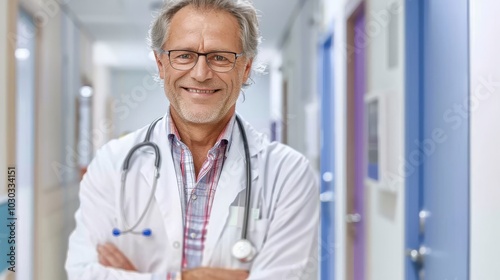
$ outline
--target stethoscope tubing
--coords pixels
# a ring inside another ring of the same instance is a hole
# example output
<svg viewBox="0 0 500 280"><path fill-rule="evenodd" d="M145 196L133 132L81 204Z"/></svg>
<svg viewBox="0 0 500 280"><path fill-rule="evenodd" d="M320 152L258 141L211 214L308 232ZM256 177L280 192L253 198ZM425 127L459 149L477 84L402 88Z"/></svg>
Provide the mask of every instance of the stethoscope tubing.
<svg viewBox="0 0 500 280"><path fill-rule="evenodd" d="M251 167L250 156L247 138L246 133L240 118L236 115L236 120L243 140L246 163L246 191L245 198L244 219L244 223L243 223L241 239L247 239L248 224L250 211L249 211L251 200Z"/></svg>
<svg viewBox="0 0 500 280"><path fill-rule="evenodd" d="M144 141L132 147L125 158L122 166L122 170L119 209L121 218L126 229L122 230L114 229L113 232L116 236L128 233L148 235L152 234L150 229L146 229L141 232L136 232L135 230L144 219L150 207L156 191L158 179L160 175L159 171L161 166L161 157L158 145L150 141L153 130L156 125L162 118L162 116L151 123L147 131ZM139 218L133 226L129 227L128 222L125 216L124 206L126 181L127 176L130 165L130 161L134 153L139 149L148 146L154 150L155 156L155 163L154 161L155 170L153 184L149 198ZM241 239L246 241L247 237L250 211L251 195L251 168L249 147L246 133L241 120L237 114L235 118L243 140L246 163L246 167L245 171L246 175L246 187L245 198L244 219L242 228ZM145 234L146 231L149 234Z"/></svg>
<svg viewBox="0 0 500 280"><path fill-rule="evenodd" d="M154 143L150 141L151 135L156 125L162 118L162 116L151 123L146 134L144 141L132 147L125 158L122 166L121 187L120 191L119 210L125 228L124 230L114 229L113 234L117 236L128 233L139 234L147 236L151 236L151 229L146 229L141 232L136 232L135 230L145 217L151 204L155 194L158 180L160 174L159 172L161 164L161 159L159 147ZM130 161L134 153L139 149L148 146L154 150L155 156L155 163L154 161L155 170L153 184L148 201L143 210L140 217L132 227L130 227L124 213L124 207L126 180L130 165Z"/></svg>

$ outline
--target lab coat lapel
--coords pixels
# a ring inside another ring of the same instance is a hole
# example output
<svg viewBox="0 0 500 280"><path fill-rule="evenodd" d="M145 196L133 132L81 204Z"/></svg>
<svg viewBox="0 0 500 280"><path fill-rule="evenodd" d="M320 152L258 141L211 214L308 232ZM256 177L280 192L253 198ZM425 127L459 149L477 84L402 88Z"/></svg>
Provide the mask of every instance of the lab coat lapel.
<svg viewBox="0 0 500 280"><path fill-rule="evenodd" d="M246 167L244 147L242 137L239 129L237 123L235 123L232 135L232 142L219 179L214 199L207 230L207 235L203 255L202 266L208 266L212 258L213 253L226 225L230 207L240 192L244 191L246 186L245 168ZM258 177L258 169L256 155L260 149L260 145L256 145L255 138L251 131L248 130L248 126L244 125L246 131L249 144L250 154L252 165L252 182ZM252 188L256 185L252 184ZM232 252L226 252L229 254Z"/></svg>
<svg viewBox="0 0 500 280"><path fill-rule="evenodd" d="M183 218L181 204L182 197L179 193L175 170L173 163L169 141L166 132L166 116L162 120L157 123L152 136L152 141L158 145L160 149L161 158L160 175L155 194L155 199L163 218L163 221L168 240L172 243L178 242L178 245L182 244L183 240ZM154 172L153 164L154 154L151 154L151 164L144 164L141 168L141 172L151 188L153 184ZM177 258L176 254L170 255L174 260L180 264L180 260L182 255L182 250L178 250ZM180 248L182 246L176 246Z"/></svg>

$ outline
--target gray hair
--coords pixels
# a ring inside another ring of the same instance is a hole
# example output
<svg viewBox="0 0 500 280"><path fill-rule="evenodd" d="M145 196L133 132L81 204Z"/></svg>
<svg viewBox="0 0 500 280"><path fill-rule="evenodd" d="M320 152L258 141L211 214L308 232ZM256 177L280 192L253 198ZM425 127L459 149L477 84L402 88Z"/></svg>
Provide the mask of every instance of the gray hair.
<svg viewBox="0 0 500 280"><path fill-rule="evenodd" d="M174 15L183 8L189 5L201 10L210 9L225 11L233 15L239 23L241 40L244 54L248 57L253 58L258 54L258 46L260 42L260 35L256 10L251 3L245 0L166 0L158 15L153 22L150 28L149 35L149 40L150 46L153 51L157 51L161 49L168 37L169 30L169 26Z"/></svg>

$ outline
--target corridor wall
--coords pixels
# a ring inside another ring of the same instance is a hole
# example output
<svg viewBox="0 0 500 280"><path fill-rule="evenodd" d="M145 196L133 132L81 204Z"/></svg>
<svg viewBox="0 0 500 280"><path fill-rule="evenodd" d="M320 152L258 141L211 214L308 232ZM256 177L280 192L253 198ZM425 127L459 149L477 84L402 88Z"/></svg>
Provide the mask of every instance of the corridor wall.
<svg viewBox="0 0 500 280"><path fill-rule="evenodd" d="M320 22L317 15L319 0L311 0L307 1L299 1L290 19L284 36L279 43L281 55L277 55L271 66L272 73L270 86L273 91L272 104L278 103L278 106L271 105L272 111L271 117L275 120L279 120L277 127L285 127L280 140L305 155L315 170L319 170L319 153L320 149L319 136L319 97L317 81L318 34ZM319 266L320 259L310 262L311 266ZM310 275L307 279L316 279L316 275ZM277 112L277 108L281 108L281 112Z"/></svg>
<svg viewBox="0 0 500 280"><path fill-rule="evenodd" d="M286 115L283 121L287 127L286 138L286 143L308 157L313 167L317 170L319 169L319 127L318 118L319 114L318 107L317 74L317 61L314 59L317 57L318 27L317 23L313 17L317 8L318 1L313 0L311 1L304 1L302 8L298 9L296 15L292 20L287 35L284 39L282 49L282 63L281 67L283 80L286 84L286 109Z"/></svg>
<svg viewBox="0 0 500 280"><path fill-rule="evenodd" d="M7 182L7 175L6 171L8 166L15 164L15 83L15 45L15 36L12 35L16 33L17 18L15 16L17 13L17 1L1 1L0 6L0 62L0 153L1 156L0 161L0 180L2 183L0 186L0 198L8 193L6 186L3 182Z"/></svg>
<svg viewBox="0 0 500 280"><path fill-rule="evenodd" d="M125 134L147 125L156 118L164 115L168 106L168 101L160 84L153 79L156 72L152 73L143 69L121 69L113 68L110 73L111 91L113 100L111 103L111 112L114 124L112 133L113 137L119 137ZM156 69L151 69L151 71L156 71Z"/></svg>
<svg viewBox="0 0 500 280"><path fill-rule="evenodd" d="M367 92L364 98L375 97L379 100L380 107L379 120L379 148L380 178L377 183L366 179L365 190L365 208L367 212L364 217L368 220L366 242L367 279L382 279L393 280L404 279L405 226L405 174L403 170L404 146L404 68L404 0L371 0L366 2L366 25L365 30L367 77Z"/></svg>
<svg viewBox="0 0 500 280"><path fill-rule="evenodd" d="M498 1L480 0L476 1L469 1L470 13L470 95L469 100L464 100L464 104L470 101L470 154L471 162L470 179L470 222L470 279L496 279L500 273L500 268L496 261L496 254L500 249L498 238L500 234L500 208L498 202L500 191L498 184L500 177L498 170L500 163L500 150L497 145L500 141L500 128L498 124L500 117L500 68L500 57L498 53L500 49L500 41L497 36L500 19L498 15L500 5ZM465 123L468 119L462 119Z"/></svg>
<svg viewBox="0 0 500 280"><path fill-rule="evenodd" d="M382 125L386 128L382 137L386 149L380 151L385 163L381 168L382 181L376 182L365 181L365 190L366 254L365 258L366 266L359 269L365 269L366 279L380 279L397 280L404 279L404 175L400 171L402 164L399 158L404 158L403 143L404 143L403 110L404 98L404 0L353 0L331 1L324 0L320 6L323 20L322 30L325 31L332 22L334 27L335 119L336 152L335 157L335 187L336 218L335 225L336 247L335 279L346 279L346 228L345 221L346 211L345 207L346 183L346 126L347 78L346 67L348 59L352 59L354 52L364 52L366 56L366 82L367 86L366 97L376 96L384 100L388 108L387 117ZM363 37L355 38L365 48L355 49L347 43L347 21L352 12L364 3L366 18L366 29Z"/></svg>
<svg viewBox="0 0 500 280"><path fill-rule="evenodd" d="M15 166L16 155L15 151L16 143L15 139L16 132L15 128L16 122L16 70L15 50L16 48L15 37L17 26L17 20L16 16L18 8L16 0L11 1L0 1L0 183L0 217L3 223L5 222L7 217L8 201L7 168ZM8 240L8 236L10 236L10 230L5 224L0 229L0 251L2 252L0 268L0 279L12 279L15 274L7 271L8 266L6 252L9 247Z"/></svg>
<svg viewBox="0 0 500 280"><path fill-rule="evenodd" d="M3 182L0 186L0 216L3 222L7 215L8 189L7 182L7 168L15 166L16 150L16 132L15 128L16 120L16 88L15 69L16 63L14 54L15 52L15 42L7 39L16 33L16 27L17 1L1 1L0 4L0 171L0 182ZM8 244L8 238L10 231L8 227L4 226L0 229L0 250L2 253L0 269L0 279L5 279L14 275L6 270L8 265L7 258L3 252L7 252ZM10 273L8 277L6 273Z"/></svg>
<svg viewBox="0 0 500 280"><path fill-rule="evenodd" d="M68 236L74 225L73 213L78 205L77 197L79 177L78 163L78 149L76 141L77 122L76 103L82 81L92 83L88 67L91 58L90 39L69 14L55 1L22 0L21 5L34 20L33 33L37 41L37 59L35 73L36 78L35 95L35 171L34 200L35 239L33 275L38 279L65 279L64 263L66 257Z"/></svg>

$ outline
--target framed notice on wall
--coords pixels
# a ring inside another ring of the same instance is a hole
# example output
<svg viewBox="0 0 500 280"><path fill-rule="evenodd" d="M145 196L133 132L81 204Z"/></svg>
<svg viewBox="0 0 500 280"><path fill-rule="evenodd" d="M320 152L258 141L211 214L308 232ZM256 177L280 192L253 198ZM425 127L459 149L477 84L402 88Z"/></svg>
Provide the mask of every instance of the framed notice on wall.
<svg viewBox="0 0 500 280"><path fill-rule="evenodd" d="M364 164L365 172L365 181L367 185L376 187L381 190L395 192L400 187L400 183L403 179L398 173L401 137L401 132L400 125L401 123L399 107L401 103L398 97L397 91L390 89L367 92L364 99L365 103L365 160Z"/></svg>
<svg viewBox="0 0 500 280"><path fill-rule="evenodd" d="M380 147L379 142L380 137L379 135L380 131L379 127L380 123L379 118L379 108L380 110L379 99L375 98L367 102L366 106L367 112L367 123L366 121L367 129L367 178L374 180L379 181L380 175Z"/></svg>
<svg viewBox="0 0 500 280"><path fill-rule="evenodd" d="M368 185L376 186L380 188L384 188L387 169L387 164L388 148L386 144L390 133L387 129L387 106L386 102L387 96L387 91L372 91L365 94L365 125L364 123L365 131L365 158L364 166L365 172L365 179Z"/></svg>

